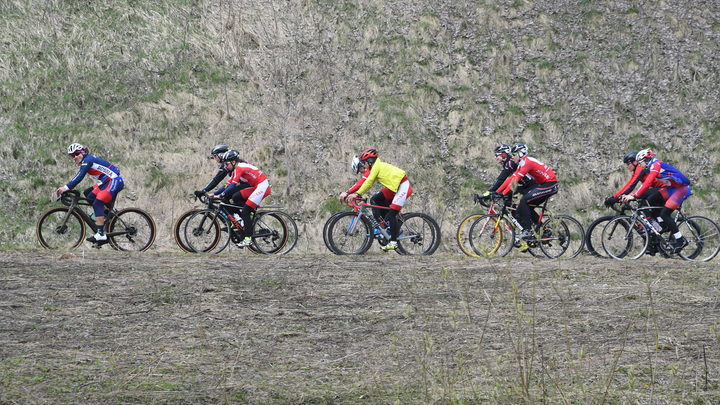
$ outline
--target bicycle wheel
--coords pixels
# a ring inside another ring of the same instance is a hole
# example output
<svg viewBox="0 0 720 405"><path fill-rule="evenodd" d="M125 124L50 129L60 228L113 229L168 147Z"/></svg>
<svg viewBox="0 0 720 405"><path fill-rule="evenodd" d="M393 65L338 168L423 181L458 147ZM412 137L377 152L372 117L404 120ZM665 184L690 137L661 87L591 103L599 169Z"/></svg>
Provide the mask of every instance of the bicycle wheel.
<svg viewBox="0 0 720 405"><path fill-rule="evenodd" d="M420 213L410 213L402 216L402 221L400 226L401 230L398 236L398 253L406 255L429 255L433 254L440 244L440 230L439 226L433 218L426 214Z"/></svg>
<svg viewBox="0 0 720 405"><path fill-rule="evenodd" d="M86 231L85 226L78 212L72 211L67 207L55 207L44 213L40 218L36 226L36 235L41 245L47 249L65 249L69 250L78 247L84 240Z"/></svg>
<svg viewBox="0 0 720 405"><path fill-rule="evenodd" d="M196 208L197 209L192 209L185 212L180 216L174 224L173 229L173 235L176 243L181 250L188 253L196 253L188 247L185 238L184 229L185 231L185 223L192 215L201 210Z"/></svg>
<svg viewBox="0 0 720 405"><path fill-rule="evenodd" d="M690 244L678 253L684 260L708 261L714 258L720 251L720 227L713 221L708 218L700 216L694 216L678 222L678 228Z"/></svg>
<svg viewBox="0 0 720 405"><path fill-rule="evenodd" d="M590 254L597 257L608 257L607 253L604 250L601 245L602 232L607 222L615 218L615 215L606 215L608 216L603 216L596 219L588 226L585 236L585 241L584 243L585 247ZM596 250L595 246L599 246Z"/></svg>
<svg viewBox="0 0 720 405"><path fill-rule="evenodd" d="M514 229L511 224L507 219L496 214L487 214L482 216L474 221L469 232L471 246L477 257L506 256L512 249L514 243L515 235Z"/></svg>
<svg viewBox="0 0 720 405"><path fill-rule="evenodd" d="M339 255L354 254L363 254L369 249L373 241L371 230L372 228L368 220L364 217L358 217L356 212L344 212L337 214L328 227L328 241L330 250Z"/></svg>
<svg viewBox="0 0 720 405"><path fill-rule="evenodd" d="M154 220L147 213L140 209L136 208L128 208L120 211L111 216L107 225L107 230L108 240L111 246L115 249L125 251L145 251L151 247L155 239L156 233Z"/></svg>
<svg viewBox="0 0 720 405"><path fill-rule="evenodd" d="M338 252L334 251L332 246L329 242L329 225L333 222L334 218L343 213L339 212L340 213L335 213L328 218L324 225L323 232L323 240L325 244L325 245L331 252L335 254L339 254Z"/></svg>
<svg viewBox="0 0 720 405"><path fill-rule="evenodd" d="M215 211L205 209L199 210L191 215L185 222L183 233L186 245L191 252L200 253L218 253L226 247L229 240L228 236L224 242L220 250L214 251L223 237L228 235L227 231L228 227L226 221L221 220ZM225 231L224 235L222 230Z"/></svg>
<svg viewBox="0 0 720 405"><path fill-rule="evenodd" d="M546 219L541 226L539 232L538 244L543 253L549 258L553 259L559 257L565 253L570 245L571 241L571 235L568 227L565 221L560 215L556 217L550 217Z"/></svg>
<svg viewBox="0 0 720 405"><path fill-rule="evenodd" d="M470 229L475 221L482 217L484 214L471 214L463 219L458 226L456 233L456 239L458 246L463 253L469 256L474 257L480 257L480 255L474 251L471 244L470 233Z"/></svg>
<svg viewBox="0 0 720 405"><path fill-rule="evenodd" d="M568 215L558 215L557 218L561 220L566 226L569 232L569 245L568 243L566 254L573 258L578 256L583 251L585 243L585 231L581 223L573 217Z"/></svg>
<svg viewBox="0 0 720 405"><path fill-rule="evenodd" d="M290 250L283 250L286 244L289 240L289 231L287 219L282 216L280 212L265 212L257 215L255 219L252 234L253 245L258 252L265 254L280 254L285 253ZM292 242L294 244L298 238L296 229L292 232L295 236Z"/></svg>
<svg viewBox="0 0 720 405"><path fill-rule="evenodd" d="M631 216L621 215L614 218L607 223L603 229L601 240L603 248L608 255L615 259L637 259L642 256L645 252L649 243L649 239L643 224L637 221L633 224Z"/></svg>

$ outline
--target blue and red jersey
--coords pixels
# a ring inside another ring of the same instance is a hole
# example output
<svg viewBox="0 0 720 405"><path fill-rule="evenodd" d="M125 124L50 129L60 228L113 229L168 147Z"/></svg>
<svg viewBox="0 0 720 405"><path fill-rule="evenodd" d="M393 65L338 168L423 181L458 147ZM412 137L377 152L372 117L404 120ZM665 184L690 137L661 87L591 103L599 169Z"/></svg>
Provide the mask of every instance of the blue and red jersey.
<svg viewBox="0 0 720 405"><path fill-rule="evenodd" d="M86 174L89 175L100 184L105 184L117 178L121 177L119 169L107 161L103 159L90 154L86 154L81 162L79 171L71 181L66 184L67 189L72 189L82 181Z"/></svg>
<svg viewBox="0 0 720 405"><path fill-rule="evenodd" d="M643 181L639 189L633 192L631 195L636 198L652 187L668 187L675 188L690 185L690 180L681 172L676 168L668 163L659 160L654 158L648 163L647 168L648 172Z"/></svg>

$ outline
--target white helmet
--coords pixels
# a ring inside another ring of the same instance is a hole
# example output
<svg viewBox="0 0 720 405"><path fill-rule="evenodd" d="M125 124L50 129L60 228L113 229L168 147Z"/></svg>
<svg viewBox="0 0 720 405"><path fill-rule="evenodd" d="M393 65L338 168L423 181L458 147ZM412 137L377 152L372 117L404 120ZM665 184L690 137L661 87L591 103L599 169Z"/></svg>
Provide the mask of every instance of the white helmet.
<svg viewBox="0 0 720 405"><path fill-rule="evenodd" d="M528 153L528 149L527 145L518 143L518 144L513 145L512 150L512 154L521 158L527 155Z"/></svg>
<svg viewBox="0 0 720 405"><path fill-rule="evenodd" d="M654 153L651 149L647 148L649 149L644 149L638 152L635 159L638 163L639 162L643 160L649 161L650 159L654 157Z"/></svg>
<svg viewBox="0 0 720 405"><path fill-rule="evenodd" d="M359 156L355 155L352 160L352 166L351 164L352 169L355 173L359 173L362 163L359 158Z"/></svg>
<svg viewBox="0 0 720 405"><path fill-rule="evenodd" d="M68 154L71 155L75 154L79 151L84 154L88 154L88 148L78 143L73 143L68 146L67 151Z"/></svg>

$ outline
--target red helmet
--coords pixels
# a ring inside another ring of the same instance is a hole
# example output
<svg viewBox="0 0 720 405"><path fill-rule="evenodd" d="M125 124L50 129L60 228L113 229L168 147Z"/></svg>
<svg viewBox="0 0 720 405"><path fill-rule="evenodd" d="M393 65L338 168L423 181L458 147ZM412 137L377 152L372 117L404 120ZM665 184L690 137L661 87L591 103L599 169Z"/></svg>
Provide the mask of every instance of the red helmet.
<svg viewBox="0 0 720 405"><path fill-rule="evenodd" d="M363 151L359 157L360 161L366 161L370 160L372 163L378 156L378 151L375 149L370 149Z"/></svg>

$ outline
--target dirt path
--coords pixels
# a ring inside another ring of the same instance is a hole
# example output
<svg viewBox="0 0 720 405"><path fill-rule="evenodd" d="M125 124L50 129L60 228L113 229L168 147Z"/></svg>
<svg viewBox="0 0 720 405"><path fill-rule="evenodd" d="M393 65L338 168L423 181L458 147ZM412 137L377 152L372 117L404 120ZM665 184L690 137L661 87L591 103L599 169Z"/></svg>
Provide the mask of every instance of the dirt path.
<svg viewBox="0 0 720 405"><path fill-rule="evenodd" d="M290 255L285 257L233 256L207 257L173 253L123 254L110 251L61 254L44 251L0 252L0 403L202 403L285 403L550 402L689 402L717 403L720 374L720 276L716 265L654 259L627 263L586 257L572 260L473 260L455 255L409 258L392 255L370 255L356 258L327 255Z"/></svg>

